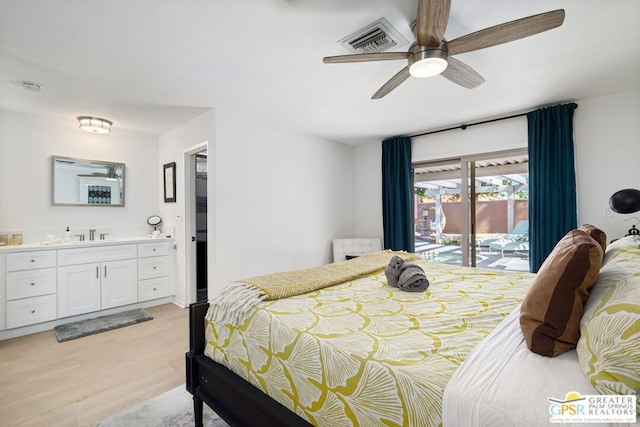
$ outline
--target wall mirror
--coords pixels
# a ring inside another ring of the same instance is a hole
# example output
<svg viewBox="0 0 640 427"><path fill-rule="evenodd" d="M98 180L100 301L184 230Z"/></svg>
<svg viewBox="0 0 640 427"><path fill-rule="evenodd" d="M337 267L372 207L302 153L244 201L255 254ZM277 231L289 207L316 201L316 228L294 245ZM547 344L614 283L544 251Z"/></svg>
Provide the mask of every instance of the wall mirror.
<svg viewBox="0 0 640 427"><path fill-rule="evenodd" d="M124 207L125 175L125 164L57 156L52 156L52 193L51 204L55 206L67 205L78 206L101 206Z"/></svg>

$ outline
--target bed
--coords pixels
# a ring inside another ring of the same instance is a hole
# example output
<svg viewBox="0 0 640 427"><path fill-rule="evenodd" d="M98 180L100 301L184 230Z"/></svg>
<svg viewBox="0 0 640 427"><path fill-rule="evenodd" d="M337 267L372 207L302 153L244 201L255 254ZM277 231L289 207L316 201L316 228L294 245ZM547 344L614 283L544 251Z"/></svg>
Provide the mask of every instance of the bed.
<svg viewBox="0 0 640 427"><path fill-rule="evenodd" d="M208 302L190 306L190 350L187 354L187 390L193 394L196 425L202 425L202 406L205 402L232 426L265 426L376 426L383 425L430 426L515 425L514 400L526 406L533 425L546 425L549 420L549 397L564 397L567 385L583 394L596 394L600 392L582 372L575 349L553 358L533 354L523 341L519 323L521 302L537 277L533 274L459 267L410 258L406 261L422 266L431 284L426 292L406 292L388 285L383 271L384 265L348 280L284 298L262 300L248 308L238 317L213 316ZM626 269L640 258L630 243L604 255L612 270ZM589 301L598 301L619 282L619 274L613 282L608 272L597 296ZM542 402L536 407L521 395L531 396L533 386ZM358 262L363 263L376 253L335 265ZM557 378L557 389L549 386L548 377ZM587 304L585 316L596 318ZM543 363L529 366L531 358Z"/></svg>

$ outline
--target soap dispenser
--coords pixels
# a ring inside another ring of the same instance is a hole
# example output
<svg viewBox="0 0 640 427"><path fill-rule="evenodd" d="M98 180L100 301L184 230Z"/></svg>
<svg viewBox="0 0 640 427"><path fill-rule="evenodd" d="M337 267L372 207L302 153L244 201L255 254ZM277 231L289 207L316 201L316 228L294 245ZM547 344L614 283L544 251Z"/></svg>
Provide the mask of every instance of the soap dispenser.
<svg viewBox="0 0 640 427"><path fill-rule="evenodd" d="M64 236L64 241L67 242L71 241L72 239L72 234L68 226L67 225L66 230Z"/></svg>

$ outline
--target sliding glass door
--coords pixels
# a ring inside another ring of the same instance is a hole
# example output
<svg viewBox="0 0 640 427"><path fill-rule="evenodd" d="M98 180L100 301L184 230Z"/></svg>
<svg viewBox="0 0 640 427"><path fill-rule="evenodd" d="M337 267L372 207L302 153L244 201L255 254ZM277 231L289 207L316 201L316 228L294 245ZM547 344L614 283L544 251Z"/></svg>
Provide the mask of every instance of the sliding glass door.
<svg viewBox="0 0 640 427"><path fill-rule="evenodd" d="M415 208L415 251L423 257L434 261L462 265L461 237L463 217L461 207L461 159L452 159L436 162L414 164Z"/></svg>
<svg viewBox="0 0 640 427"><path fill-rule="evenodd" d="M526 150L518 150L414 164L415 202L414 216L416 253L423 257L434 261L460 265L524 271L528 270L528 163Z"/></svg>

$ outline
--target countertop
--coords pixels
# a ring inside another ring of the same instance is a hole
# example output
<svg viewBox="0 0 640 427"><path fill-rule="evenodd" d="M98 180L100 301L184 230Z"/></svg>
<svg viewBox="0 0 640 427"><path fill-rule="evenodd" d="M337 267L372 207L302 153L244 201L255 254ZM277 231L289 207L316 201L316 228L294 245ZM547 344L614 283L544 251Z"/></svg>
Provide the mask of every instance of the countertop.
<svg viewBox="0 0 640 427"><path fill-rule="evenodd" d="M146 236L140 237L122 238L88 241L90 240L65 242L60 241L52 242L41 242L18 245L12 245L0 246L0 253L33 251L66 249L88 247L129 244L134 243L148 243L166 241L172 242L176 239L166 237L154 238Z"/></svg>

